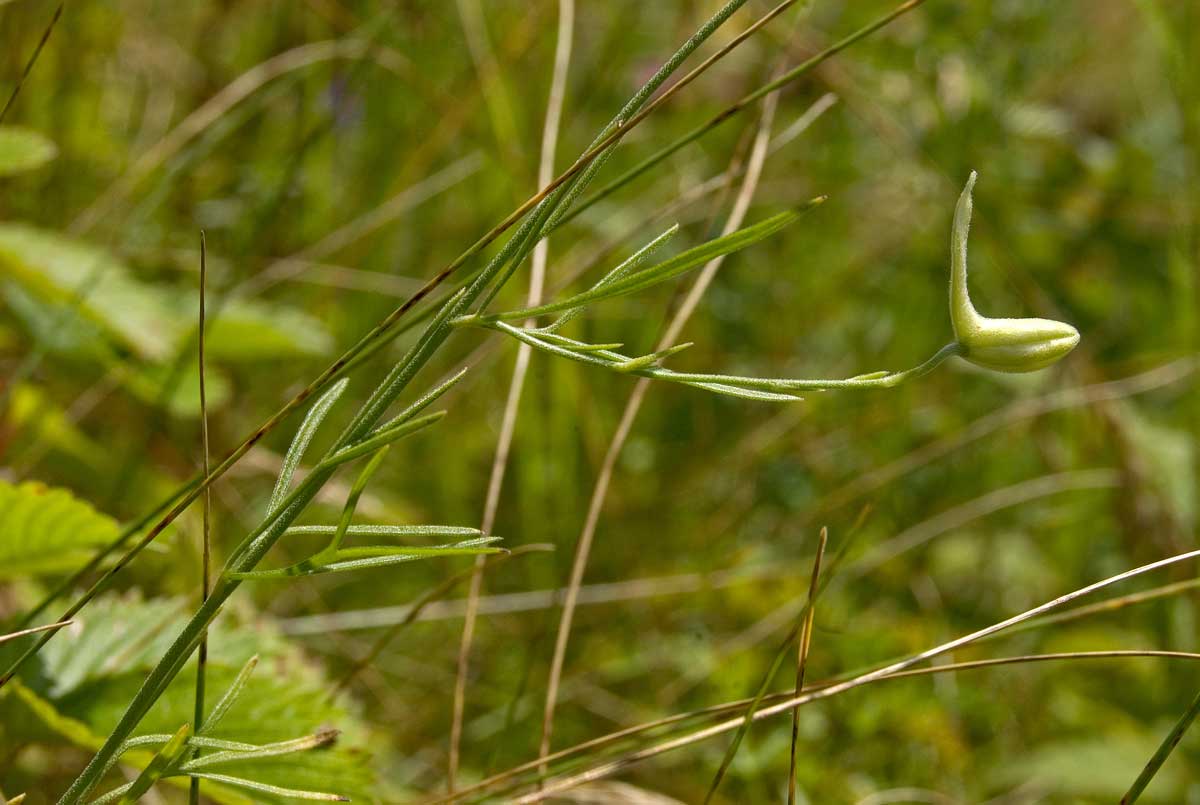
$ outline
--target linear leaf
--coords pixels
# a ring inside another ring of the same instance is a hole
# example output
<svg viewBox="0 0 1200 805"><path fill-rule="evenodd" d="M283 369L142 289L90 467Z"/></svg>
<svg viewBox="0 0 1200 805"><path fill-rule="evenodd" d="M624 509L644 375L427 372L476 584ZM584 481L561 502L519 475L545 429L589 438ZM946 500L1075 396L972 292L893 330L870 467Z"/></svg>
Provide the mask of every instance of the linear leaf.
<svg viewBox="0 0 1200 805"><path fill-rule="evenodd" d="M436 546L377 546L341 549L332 558L314 557L287 567L270 570L233 573L231 577L246 580L279 580L288 578L384 567L424 559L461 555L500 554L505 550L491 545L501 538L495 537L482 537L476 539Z"/></svg>
<svg viewBox="0 0 1200 805"><path fill-rule="evenodd" d="M132 805L153 787L154 783L169 773L174 765L187 749L186 741L191 731L191 725L185 723L157 753L118 801L119 805Z"/></svg>
<svg viewBox="0 0 1200 805"><path fill-rule="evenodd" d="M780 213L763 221L692 248L668 260L599 287L595 287L567 299L538 306L497 314L493 318L504 320L524 319L533 316L574 308L597 301L636 292L668 280L694 269L717 257L743 249L774 234L799 219L803 213L815 205L811 203L804 208Z"/></svg>
<svg viewBox="0 0 1200 805"><path fill-rule="evenodd" d="M349 382L346 377L336 383L324 394L316 402L305 417L297 431L284 457L282 470L272 493L267 509L267 517L276 513L279 507L288 494L294 474L312 438L329 411L344 391Z"/></svg>
<svg viewBox="0 0 1200 805"><path fill-rule="evenodd" d="M322 464L327 467L337 466L374 452L402 438L432 425L441 420L445 415L446 411L441 411L395 424L390 424L373 431L360 441L341 450L323 460Z"/></svg>

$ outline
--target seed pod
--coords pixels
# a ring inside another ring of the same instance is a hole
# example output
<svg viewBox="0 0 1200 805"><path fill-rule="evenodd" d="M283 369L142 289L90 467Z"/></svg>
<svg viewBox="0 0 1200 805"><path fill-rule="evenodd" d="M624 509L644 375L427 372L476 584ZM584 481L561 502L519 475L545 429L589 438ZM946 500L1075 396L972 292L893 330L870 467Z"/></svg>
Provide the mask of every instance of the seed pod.
<svg viewBox="0 0 1200 805"><path fill-rule="evenodd" d="M1049 366L1070 352L1081 340L1078 331L1068 323L1038 318L988 318L978 313L970 299L967 282L967 240L972 211L972 191L977 175L973 170L956 206L951 239L951 254L950 309L952 325L956 340L963 349L963 357L976 365L997 371L1014 373L1029 372Z"/></svg>

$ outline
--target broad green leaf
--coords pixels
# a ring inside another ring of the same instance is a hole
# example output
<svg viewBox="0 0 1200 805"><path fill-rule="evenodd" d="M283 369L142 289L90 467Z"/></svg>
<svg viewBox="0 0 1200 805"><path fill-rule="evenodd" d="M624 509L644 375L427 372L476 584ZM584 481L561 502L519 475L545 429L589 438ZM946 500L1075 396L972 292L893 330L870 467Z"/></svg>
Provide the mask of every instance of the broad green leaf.
<svg viewBox="0 0 1200 805"><path fill-rule="evenodd" d="M38 132L23 127L11 126L0 126L0 177L9 176L33 170L47 163L57 155L57 148L53 142Z"/></svg>
<svg viewBox="0 0 1200 805"><path fill-rule="evenodd" d="M86 562L91 556L95 547L111 541L119 531L118 522L62 489L52 488L37 482L26 482L16 485L0 480L0 579L12 579L30 575L68 571Z"/></svg>
<svg viewBox="0 0 1200 805"><path fill-rule="evenodd" d="M54 302L68 302L76 306L79 315L143 358L164 359L171 354L180 336L191 323L176 314L165 292L136 279L126 267L102 250L59 234L22 224L0 224L0 275L20 283L26 291L41 299Z"/></svg>
<svg viewBox="0 0 1200 805"><path fill-rule="evenodd" d="M314 317L294 309L248 300L238 300L227 305L206 329L206 352L210 360L224 362L248 362L279 359L318 357L329 354L334 346L334 340L323 324Z"/></svg>
<svg viewBox="0 0 1200 805"><path fill-rule="evenodd" d="M348 709L348 699L329 697L331 685L313 662L284 640L266 619L238 623L234 614L222 617L211 630L207 688L213 693L208 709L212 714L223 692L236 682L250 656L261 656L257 669L244 679L244 688L208 737L260 745L293 739L332 726L342 732L334 746L276 757L220 764L220 774L285 788L342 793L359 802L375 802L382 795L366 750L366 725ZM0 691L0 726L9 741L74 744L94 751L112 728L148 672L183 625L190 603L182 599L141 600L129 595L102 597L80 613L72 625L40 653L40 677L27 681L21 698ZM171 734L193 718L195 660L181 672L139 727L137 735ZM288 801L271 795L215 781L205 781L204 793L215 801L233 804ZM143 769L155 752L136 749L124 754L121 763ZM174 778L162 784L187 785L185 780ZM27 725L32 720L41 725L40 732Z"/></svg>

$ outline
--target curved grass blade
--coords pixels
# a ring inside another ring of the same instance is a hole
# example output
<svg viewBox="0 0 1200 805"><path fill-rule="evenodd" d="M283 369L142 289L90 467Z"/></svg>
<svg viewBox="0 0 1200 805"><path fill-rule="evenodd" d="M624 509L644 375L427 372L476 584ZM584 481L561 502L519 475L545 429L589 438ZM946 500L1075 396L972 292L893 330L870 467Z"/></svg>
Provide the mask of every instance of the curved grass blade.
<svg viewBox="0 0 1200 805"><path fill-rule="evenodd" d="M332 556L312 557L290 566L271 570L238 572L230 574L234 579L261 581L385 567L423 559L450 556L506 553L504 548L492 547L492 543L499 541L499 537L489 536L436 546L374 546L342 549Z"/></svg>
<svg viewBox="0 0 1200 805"><path fill-rule="evenodd" d="M377 451L406 436L430 426L441 420L446 415L446 411L441 411L403 422L378 428L356 443L346 447L323 460L320 464L326 468L331 468Z"/></svg>
<svg viewBox="0 0 1200 805"><path fill-rule="evenodd" d="M371 478L379 468L389 449L387 445L377 451L360 473L351 489L343 508L342 515L329 544L322 554L335 554L340 548L357 507L360 498Z"/></svg>
<svg viewBox="0 0 1200 805"><path fill-rule="evenodd" d="M227 775L202 772L196 772L190 776L227 784L280 797L309 800L349 802L349 798L341 795L329 793L290 789Z"/></svg>
<svg viewBox="0 0 1200 805"><path fill-rule="evenodd" d="M119 805L132 805L153 787L154 783L163 777L169 775L174 766L187 750L187 740L191 732L191 724L184 724L158 752L125 792L117 801Z"/></svg>
<svg viewBox="0 0 1200 805"><path fill-rule="evenodd" d="M678 233L680 226L676 223L607 274L598 282L592 286L592 290L604 287L625 277L637 270L655 253ZM555 321L542 329L543 333L552 333L582 313L585 307L569 309Z"/></svg>
<svg viewBox="0 0 1200 805"><path fill-rule="evenodd" d="M809 202L799 209L782 212L758 223L692 248L666 261L635 272L623 278L556 302L497 314L493 318L501 320L515 320L574 308L601 300L636 292L666 281L703 265L714 258L741 250L770 236L796 221L806 212L824 201L823 196Z"/></svg>
<svg viewBox="0 0 1200 805"><path fill-rule="evenodd" d="M380 430L409 421L439 398L462 379L470 369L465 367L452 377L427 392L393 418L382 425L376 430Z"/></svg>
<svg viewBox="0 0 1200 805"><path fill-rule="evenodd" d="M345 536L399 537L453 537L468 538L482 536L482 532L477 528L435 525L351 525L346 528ZM337 531L337 526L325 525L301 525L288 528L285 534L331 536Z"/></svg>
<svg viewBox="0 0 1200 805"><path fill-rule="evenodd" d="M190 774L194 771L201 771L224 763L250 761L300 752L328 745L336 741L341 732L336 729L322 729L313 734L294 739L255 746L247 750L230 750L214 753L191 761L182 765L180 771Z"/></svg>
<svg viewBox="0 0 1200 805"><path fill-rule="evenodd" d="M313 436L327 414L348 385L348 378L342 378L318 399L302 422L285 455L281 472L270 499L267 510L268 517L277 512L288 492L295 472Z"/></svg>
<svg viewBox="0 0 1200 805"><path fill-rule="evenodd" d="M239 672L230 686L214 706L203 726L202 731L210 733L228 712L245 687L259 660L258 655L254 655L246 663Z"/></svg>

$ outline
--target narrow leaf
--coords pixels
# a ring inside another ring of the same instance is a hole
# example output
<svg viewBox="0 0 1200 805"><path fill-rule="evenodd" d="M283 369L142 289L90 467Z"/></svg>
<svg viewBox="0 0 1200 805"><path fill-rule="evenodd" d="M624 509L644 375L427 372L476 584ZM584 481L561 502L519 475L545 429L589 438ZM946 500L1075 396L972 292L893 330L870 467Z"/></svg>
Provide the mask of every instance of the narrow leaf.
<svg viewBox="0 0 1200 805"><path fill-rule="evenodd" d="M340 548L356 509L359 500L371 478L378 469L390 448L384 446L377 451L360 473L347 497L340 520L332 538L325 552L335 552Z"/></svg>
<svg viewBox="0 0 1200 805"><path fill-rule="evenodd" d="M184 763L180 770L189 773L206 769L212 766L233 762L249 761L304 751L328 745L334 742L340 733L335 729L322 729L314 734L291 740L276 742L243 750L233 750L218 752Z"/></svg>
<svg viewBox="0 0 1200 805"><path fill-rule="evenodd" d="M204 722L202 732L211 732L228 712L245 687L259 660L258 655L254 655L246 663L239 672L232 683L216 704Z"/></svg>
<svg viewBox="0 0 1200 805"><path fill-rule="evenodd" d="M271 570L251 571L230 574L234 579L262 581L384 567L423 559L450 556L504 553L504 549L490 546L501 538L495 537L482 537L477 539L437 546L419 547L397 546L379 546L343 549L336 554L332 561L310 558L290 566Z"/></svg>
<svg viewBox="0 0 1200 805"><path fill-rule="evenodd" d="M617 371L626 373L635 371L653 366L664 359L687 349L694 345L693 342L686 342L671 347L614 364L613 368Z"/></svg>
<svg viewBox="0 0 1200 805"><path fill-rule="evenodd" d="M330 793L290 789L226 775L201 772L196 772L190 776L222 783L278 796L309 800L332 801L350 801L348 797Z"/></svg>
<svg viewBox="0 0 1200 805"><path fill-rule="evenodd" d="M118 801L118 805L126 805L134 803L152 788L155 782L171 772L172 768L187 749L187 740L191 731L191 724L184 724L159 751Z"/></svg>
<svg viewBox="0 0 1200 805"><path fill-rule="evenodd" d="M692 248L670 259L600 287L595 287L567 299L538 306L498 314L494 317L503 320L525 319L534 316L573 308L600 300L633 293L666 281L703 265L714 258L743 249L774 234L797 220L806 211L820 202L811 202L801 209L780 213L761 222Z"/></svg>
<svg viewBox="0 0 1200 805"><path fill-rule="evenodd" d="M483 535L479 529L464 527L433 525L350 525L346 530L346 536L399 537L427 536L444 537L459 537L466 538ZM286 534L309 535L333 535L338 528L334 525L304 525L287 528Z"/></svg>
<svg viewBox="0 0 1200 805"><path fill-rule="evenodd" d="M470 369L466 366L450 378L432 389L402 411L397 416L375 429L379 431L411 420L418 414L439 398L462 379Z"/></svg>
<svg viewBox="0 0 1200 805"><path fill-rule="evenodd" d="M369 434L362 440L341 450L321 462L326 467L333 467L353 460L376 451L406 436L430 426L441 420L445 415L446 411L441 411L404 422L377 429Z"/></svg>
<svg viewBox="0 0 1200 805"><path fill-rule="evenodd" d="M336 383L324 394L316 402L305 417L297 431L285 456L281 473L272 493L267 509L267 518L276 513L288 493L294 474L312 438L329 411L348 385L348 378L343 378Z"/></svg>
<svg viewBox="0 0 1200 805"><path fill-rule="evenodd" d="M627 276L644 265L647 260L678 233L679 225L675 224L611 271L593 286L591 290L605 287ZM567 310L563 315L544 329L553 332L575 318L583 312L583 306Z"/></svg>

